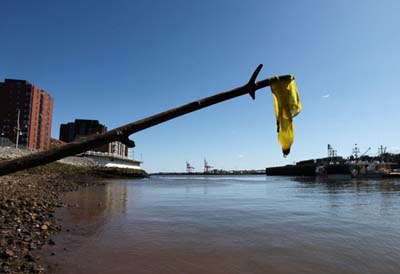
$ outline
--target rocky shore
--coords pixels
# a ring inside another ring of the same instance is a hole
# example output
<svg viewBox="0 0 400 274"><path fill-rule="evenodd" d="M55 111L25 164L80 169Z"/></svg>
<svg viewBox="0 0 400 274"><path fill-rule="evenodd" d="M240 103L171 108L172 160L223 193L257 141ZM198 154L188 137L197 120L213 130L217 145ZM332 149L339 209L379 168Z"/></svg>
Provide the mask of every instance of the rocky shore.
<svg viewBox="0 0 400 274"><path fill-rule="evenodd" d="M0 273L45 273L44 269L39 263L34 251L46 244L56 244L52 239L52 235L61 229L54 217L55 208L65 206L59 202L63 192L76 190L83 187L105 183L103 179L115 176L145 177L146 173L142 171L135 174L125 174L117 170L108 170L68 165L60 163L53 163L48 165L0 177Z"/></svg>

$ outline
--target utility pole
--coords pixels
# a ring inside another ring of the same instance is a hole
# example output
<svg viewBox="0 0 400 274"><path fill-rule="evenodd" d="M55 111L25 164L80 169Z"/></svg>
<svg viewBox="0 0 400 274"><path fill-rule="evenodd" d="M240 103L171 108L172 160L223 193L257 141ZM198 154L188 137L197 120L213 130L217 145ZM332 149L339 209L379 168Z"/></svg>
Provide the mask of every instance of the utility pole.
<svg viewBox="0 0 400 274"><path fill-rule="evenodd" d="M19 139L20 131L21 131L20 126L20 109L18 109L17 120L16 135L16 148L18 148Z"/></svg>

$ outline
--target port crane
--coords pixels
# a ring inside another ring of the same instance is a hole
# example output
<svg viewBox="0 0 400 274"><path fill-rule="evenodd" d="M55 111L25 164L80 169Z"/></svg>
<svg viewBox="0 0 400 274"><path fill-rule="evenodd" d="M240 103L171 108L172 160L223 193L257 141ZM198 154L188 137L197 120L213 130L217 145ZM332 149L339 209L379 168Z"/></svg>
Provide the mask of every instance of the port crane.
<svg viewBox="0 0 400 274"><path fill-rule="evenodd" d="M187 160L186 163L186 172L188 173L192 173L194 171L195 167L191 166L189 162Z"/></svg>
<svg viewBox="0 0 400 274"><path fill-rule="evenodd" d="M212 166L210 166L207 161L208 160L204 159L204 173L208 173L212 170L210 169L214 167Z"/></svg>

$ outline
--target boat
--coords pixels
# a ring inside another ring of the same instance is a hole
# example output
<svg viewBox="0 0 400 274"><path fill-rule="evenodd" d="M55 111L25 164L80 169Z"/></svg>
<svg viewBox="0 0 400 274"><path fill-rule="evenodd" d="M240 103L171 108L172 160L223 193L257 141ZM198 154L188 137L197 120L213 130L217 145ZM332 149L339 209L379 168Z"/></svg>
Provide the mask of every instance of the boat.
<svg viewBox="0 0 400 274"><path fill-rule="evenodd" d="M398 165L398 164L393 162L375 161L370 162L368 161L358 161L354 166L357 172L356 172L354 177L357 178L373 178L371 179L381 178L396 177L396 176L400 177L400 170L397 169Z"/></svg>
<svg viewBox="0 0 400 274"><path fill-rule="evenodd" d="M350 179L353 177L351 171L350 165L342 163L336 163L331 162L317 166L315 171L317 177L332 179Z"/></svg>
<svg viewBox="0 0 400 274"><path fill-rule="evenodd" d="M347 178L366 179L372 179L391 178L400 177L400 169L396 169L399 165L396 163L388 162L370 161L348 161L344 163L335 163L331 162L317 166L316 171L316 175L319 177L340 178L341 179Z"/></svg>

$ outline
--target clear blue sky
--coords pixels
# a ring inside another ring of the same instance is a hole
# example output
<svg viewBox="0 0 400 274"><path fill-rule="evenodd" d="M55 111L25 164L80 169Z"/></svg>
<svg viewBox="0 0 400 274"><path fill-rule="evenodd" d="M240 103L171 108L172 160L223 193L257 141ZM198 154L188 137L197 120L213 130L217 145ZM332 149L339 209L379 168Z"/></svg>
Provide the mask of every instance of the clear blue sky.
<svg viewBox="0 0 400 274"><path fill-rule="evenodd" d="M98 119L110 129L184 103L244 84L258 63L264 64L259 80L278 74L295 74L304 110L295 120L295 141L290 155L284 159L277 139L272 97L269 88L258 91L256 102L245 96L182 117L131 136L136 141L135 156L143 154L144 166L148 171L184 171L186 159L201 171L204 157L216 168L235 169L263 168L267 166L285 164L304 159L325 156L328 142L338 150L339 155L350 155L353 144L358 143L362 151L371 146L373 155L381 143L391 151L399 151L399 123L400 27L400 1L361 0L357 1L243 1L239 0L221 1L27 1L2 0L1 4L0 33L0 80L7 78L25 79L49 92L55 98L52 137L58 137L59 125L77 118Z"/></svg>

